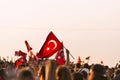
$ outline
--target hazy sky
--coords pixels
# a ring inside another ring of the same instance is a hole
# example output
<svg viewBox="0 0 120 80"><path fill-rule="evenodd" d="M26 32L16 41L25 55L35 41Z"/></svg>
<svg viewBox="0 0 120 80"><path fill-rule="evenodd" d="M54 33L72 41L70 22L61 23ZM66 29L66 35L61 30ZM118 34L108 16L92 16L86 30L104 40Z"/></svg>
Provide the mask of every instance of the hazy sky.
<svg viewBox="0 0 120 80"><path fill-rule="evenodd" d="M0 42L0 55L3 56L14 56L14 51L17 50L21 50L27 52L24 42L25 40L29 40L28 41L33 48L33 52L38 52L40 49L46 38L46 37L50 31L53 31L60 41L63 41L65 46L69 49L72 55L77 59L78 55L79 56L83 59L88 56L91 56L90 63L99 63L102 59L106 65L114 66L120 59L120 0L0 0L0 37L1 35Z"/></svg>

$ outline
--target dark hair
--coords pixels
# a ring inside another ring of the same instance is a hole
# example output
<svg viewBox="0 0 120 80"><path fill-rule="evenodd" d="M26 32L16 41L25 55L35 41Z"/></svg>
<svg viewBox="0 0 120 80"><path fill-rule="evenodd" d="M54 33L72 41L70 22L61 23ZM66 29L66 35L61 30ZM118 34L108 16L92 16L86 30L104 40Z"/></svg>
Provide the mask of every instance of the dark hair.
<svg viewBox="0 0 120 80"><path fill-rule="evenodd" d="M1 68L3 69L0 69L0 77L2 80L6 80L7 77L5 73L5 68Z"/></svg>
<svg viewBox="0 0 120 80"><path fill-rule="evenodd" d="M120 69L117 69L115 73L116 75L120 74Z"/></svg>
<svg viewBox="0 0 120 80"><path fill-rule="evenodd" d="M114 80L120 80L120 75L119 73L117 76L116 75Z"/></svg>
<svg viewBox="0 0 120 80"><path fill-rule="evenodd" d="M95 64L95 65L91 67L91 68L94 73L93 80L107 80L106 72L105 71L105 67L99 64Z"/></svg>
<svg viewBox="0 0 120 80"><path fill-rule="evenodd" d="M86 63L82 66L85 68L89 69L91 67L87 64L89 63Z"/></svg>
<svg viewBox="0 0 120 80"><path fill-rule="evenodd" d="M18 80L35 80L33 76L32 72L31 72L28 70L24 70L20 72L18 78Z"/></svg>
<svg viewBox="0 0 120 80"><path fill-rule="evenodd" d="M73 80L83 80L83 75L81 73L77 72L76 72L72 74Z"/></svg>
<svg viewBox="0 0 120 80"><path fill-rule="evenodd" d="M68 68L64 66L58 66L56 70L56 80L72 80L71 75L71 74Z"/></svg>
<svg viewBox="0 0 120 80"><path fill-rule="evenodd" d="M80 65L82 64L78 63L76 64L77 68L80 68L82 66Z"/></svg>
<svg viewBox="0 0 120 80"><path fill-rule="evenodd" d="M82 71L81 73L86 80L88 75L87 72L83 71Z"/></svg>

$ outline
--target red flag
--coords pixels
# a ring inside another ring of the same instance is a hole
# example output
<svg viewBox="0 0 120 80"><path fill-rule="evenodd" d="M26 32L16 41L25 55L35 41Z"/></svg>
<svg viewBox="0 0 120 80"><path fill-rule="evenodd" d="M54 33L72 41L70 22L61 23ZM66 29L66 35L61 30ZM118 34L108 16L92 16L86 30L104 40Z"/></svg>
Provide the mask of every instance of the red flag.
<svg viewBox="0 0 120 80"><path fill-rule="evenodd" d="M18 51L20 52L21 56L26 57L27 53L24 52L20 50Z"/></svg>
<svg viewBox="0 0 120 80"><path fill-rule="evenodd" d="M89 56L84 59L88 60L90 59L90 56Z"/></svg>
<svg viewBox="0 0 120 80"><path fill-rule="evenodd" d="M21 57L15 61L15 67L17 67L22 64L23 64L23 61L24 63L23 57Z"/></svg>
<svg viewBox="0 0 120 80"><path fill-rule="evenodd" d="M52 32L50 32L46 39L46 40L43 45L41 49L37 55L38 58L47 58L51 56L57 51L62 48L62 44L61 43L57 38Z"/></svg>
<svg viewBox="0 0 120 80"><path fill-rule="evenodd" d="M62 48L58 51L55 57L55 58L59 65L64 65L65 61L64 56L63 44L62 43Z"/></svg>
<svg viewBox="0 0 120 80"><path fill-rule="evenodd" d="M32 49L27 41L27 39L25 42L27 49L28 53L31 49L32 51Z"/></svg>
<svg viewBox="0 0 120 80"><path fill-rule="evenodd" d="M81 60L79 55L77 63L81 63Z"/></svg>
<svg viewBox="0 0 120 80"><path fill-rule="evenodd" d="M15 56L19 56L26 57L27 53L23 52L20 50L19 51L15 51Z"/></svg>
<svg viewBox="0 0 120 80"><path fill-rule="evenodd" d="M21 56L19 52L20 51L15 51L15 56Z"/></svg>

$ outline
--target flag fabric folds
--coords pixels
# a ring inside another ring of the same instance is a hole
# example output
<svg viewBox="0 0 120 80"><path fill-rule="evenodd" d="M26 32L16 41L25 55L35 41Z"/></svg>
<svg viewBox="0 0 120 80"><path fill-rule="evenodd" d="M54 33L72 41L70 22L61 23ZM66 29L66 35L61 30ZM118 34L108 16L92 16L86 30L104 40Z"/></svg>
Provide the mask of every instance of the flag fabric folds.
<svg viewBox="0 0 120 80"><path fill-rule="evenodd" d="M19 51L15 51L15 56L20 56L20 55Z"/></svg>
<svg viewBox="0 0 120 80"><path fill-rule="evenodd" d="M32 49L26 39L25 41L26 46L28 53L31 49L32 51Z"/></svg>
<svg viewBox="0 0 120 80"><path fill-rule="evenodd" d="M21 57L15 61L15 67L17 67L22 64L24 63L24 61L23 57Z"/></svg>
<svg viewBox="0 0 120 80"><path fill-rule="evenodd" d="M57 52L55 58L59 65L64 65L65 64L64 53L63 45L62 43L62 48L58 51Z"/></svg>
<svg viewBox="0 0 120 80"><path fill-rule="evenodd" d="M15 51L15 56L19 56L26 57L27 53L24 52L20 50L19 51Z"/></svg>
<svg viewBox="0 0 120 80"><path fill-rule="evenodd" d="M37 58L33 53L31 50L32 50L32 48L29 44L27 40L25 40L26 47L29 54L31 54L28 56L35 59L33 60L37 60Z"/></svg>
<svg viewBox="0 0 120 80"><path fill-rule="evenodd" d="M50 32L46 39L46 40L43 45L39 52L37 53L37 57L40 58L47 58L51 56L60 49L62 48L62 44L52 32Z"/></svg>

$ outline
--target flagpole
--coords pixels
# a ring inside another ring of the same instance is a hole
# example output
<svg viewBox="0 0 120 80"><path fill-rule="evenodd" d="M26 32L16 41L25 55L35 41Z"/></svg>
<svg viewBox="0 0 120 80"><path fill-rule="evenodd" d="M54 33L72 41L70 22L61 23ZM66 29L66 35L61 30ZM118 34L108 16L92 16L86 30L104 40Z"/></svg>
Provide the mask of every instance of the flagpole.
<svg viewBox="0 0 120 80"><path fill-rule="evenodd" d="M75 59L70 52L69 51L70 56L74 59ZM66 49L67 49L65 46L63 47Z"/></svg>

